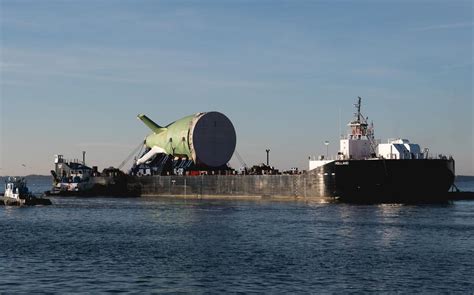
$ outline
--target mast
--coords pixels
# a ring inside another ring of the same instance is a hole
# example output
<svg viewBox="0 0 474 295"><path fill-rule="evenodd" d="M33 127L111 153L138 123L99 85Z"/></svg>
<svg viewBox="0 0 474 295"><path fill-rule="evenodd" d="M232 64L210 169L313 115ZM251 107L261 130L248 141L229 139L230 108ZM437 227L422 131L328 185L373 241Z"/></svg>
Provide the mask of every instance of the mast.
<svg viewBox="0 0 474 295"><path fill-rule="evenodd" d="M349 135L349 139L362 139L362 137L366 137L369 141L371 149L374 154L376 153L376 144L374 139L373 126L373 122L369 129L368 118L364 117L361 111L361 98L362 97L358 96L358 100L356 104L354 104L356 111L354 120L347 125L351 128L351 132Z"/></svg>
<svg viewBox="0 0 474 295"><path fill-rule="evenodd" d="M357 121L360 122L361 112L361 98L359 95L358 99L358 103L355 104L356 110L357 108L357 113L355 114L357 118Z"/></svg>

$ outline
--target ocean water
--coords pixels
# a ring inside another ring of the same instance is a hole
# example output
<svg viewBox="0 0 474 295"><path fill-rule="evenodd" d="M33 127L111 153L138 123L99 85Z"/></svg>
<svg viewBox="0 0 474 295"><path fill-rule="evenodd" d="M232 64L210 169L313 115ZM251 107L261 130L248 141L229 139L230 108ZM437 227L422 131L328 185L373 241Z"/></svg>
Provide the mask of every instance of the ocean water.
<svg viewBox="0 0 474 295"><path fill-rule="evenodd" d="M147 198L52 198L53 206L23 208L0 207L0 293L21 292L91 293L104 292L142 293L169 292L203 293L248 292L284 293L363 292L442 293L447 292L474 293L474 201L460 201L444 205L369 205L323 204L306 202L244 201L219 201ZM48 188L49 183L42 180L30 180L29 187L37 193ZM468 179L463 183L457 183L460 188L474 187L474 181Z"/></svg>

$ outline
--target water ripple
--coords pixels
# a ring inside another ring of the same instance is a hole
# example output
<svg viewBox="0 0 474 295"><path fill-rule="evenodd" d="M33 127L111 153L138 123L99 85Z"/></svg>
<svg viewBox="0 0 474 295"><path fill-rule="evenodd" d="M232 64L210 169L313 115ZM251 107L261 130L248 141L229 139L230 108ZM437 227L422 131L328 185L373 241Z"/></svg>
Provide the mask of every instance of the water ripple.
<svg viewBox="0 0 474 295"><path fill-rule="evenodd" d="M2 231L0 242L0 286L1 292L88 293L152 293L156 292L191 293L263 292L268 293L361 292L443 292L472 292L474 272L474 202L458 202L445 206L431 206L311 204L296 202L267 202L142 199L86 198L54 198L54 205L49 207L27 208L0 208L0 224Z"/></svg>

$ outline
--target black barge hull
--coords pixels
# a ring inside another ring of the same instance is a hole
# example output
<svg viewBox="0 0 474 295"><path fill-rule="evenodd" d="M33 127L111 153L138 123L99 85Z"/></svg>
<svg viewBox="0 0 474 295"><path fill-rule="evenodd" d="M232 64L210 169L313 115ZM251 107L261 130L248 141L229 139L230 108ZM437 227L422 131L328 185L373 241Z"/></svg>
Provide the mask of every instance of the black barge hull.
<svg viewBox="0 0 474 295"><path fill-rule="evenodd" d="M366 160L336 161L330 164L327 168L334 177L334 195L339 196L342 201L351 202L401 202L405 203L418 202L443 202L449 199L448 192L454 182L455 176L453 159L420 159L418 160Z"/></svg>
<svg viewBox="0 0 474 295"><path fill-rule="evenodd" d="M420 202L442 202L448 200L448 191L454 181L454 159L395 160L378 160L362 160L334 161L303 174L293 175L212 175L190 176L127 176L127 190L133 191L142 196L166 196L207 197L247 197L276 198L281 197L322 201L330 201L337 200L347 202L374 203L397 202L407 203Z"/></svg>

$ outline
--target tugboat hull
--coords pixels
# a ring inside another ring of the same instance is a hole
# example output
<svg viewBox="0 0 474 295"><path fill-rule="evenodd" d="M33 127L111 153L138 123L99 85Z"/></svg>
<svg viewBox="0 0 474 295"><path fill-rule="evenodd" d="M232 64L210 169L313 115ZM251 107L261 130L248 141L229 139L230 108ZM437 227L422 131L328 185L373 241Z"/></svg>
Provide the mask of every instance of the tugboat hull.
<svg viewBox="0 0 474 295"><path fill-rule="evenodd" d="M50 205L53 203L48 199L35 197L33 196L19 199L2 196L0 198L0 205L9 206L25 206L46 205Z"/></svg>

